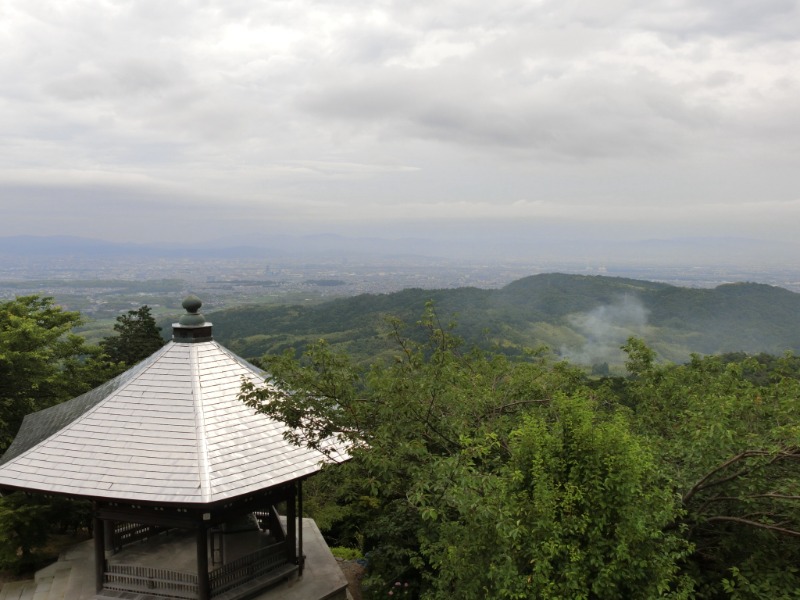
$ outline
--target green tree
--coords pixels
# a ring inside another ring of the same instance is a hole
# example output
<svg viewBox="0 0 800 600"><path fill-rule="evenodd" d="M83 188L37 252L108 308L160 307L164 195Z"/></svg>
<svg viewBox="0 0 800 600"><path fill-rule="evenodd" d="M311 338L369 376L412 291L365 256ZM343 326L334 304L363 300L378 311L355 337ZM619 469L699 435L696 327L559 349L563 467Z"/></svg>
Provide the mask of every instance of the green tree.
<svg viewBox="0 0 800 600"><path fill-rule="evenodd" d="M800 478L800 426L797 421L797 400L800 395L800 386L790 357L776 362L772 374L755 379L749 375L763 368L754 358L727 364L717 357L694 357L689 364L677 366L650 366L638 370L625 391L634 410L633 420L640 433L649 437L661 461L661 467L679 496L686 516L681 521L695 550L687 568L697 580L699 597L772 598L798 597L800 586ZM628 344L638 356L646 355L641 344ZM631 359L631 365L643 362Z"/></svg>
<svg viewBox="0 0 800 600"><path fill-rule="evenodd" d="M127 368L146 358L163 346L165 342L153 317L149 306L145 305L139 308L118 316L114 328L116 335L105 338L99 345L112 363L120 363Z"/></svg>
<svg viewBox="0 0 800 600"><path fill-rule="evenodd" d="M327 450L332 438L350 447L351 460L321 474L334 481L343 518L358 516L348 526L371 559L371 589L382 598L396 581L421 598L648 598L686 593L675 565L686 548L678 532L664 530L677 519L679 508L658 474L644 440L630 432L624 417L596 404L582 386L582 373L563 363L551 365L535 354L520 362L501 355L463 348L429 308L419 325L426 334L424 342L415 342L398 320L390 323L397 350L393 359L362 370L321 342L307 349L299 361L292 352L265 359L274 387L264 390L245 385L241 396L251 407L291 425L290 440Z"/></svg>
<svg viewBox="0 0 800 600"><path fill-rule="evenodd" d="M0 497L0 561L0 568L10 568L18 572L36 568L37 562L34 550L45 543L50 533L50 508L44 499L37 497L30 497L22 493L13 493Z"/></svg>
<svg viewBox="0 0 800 600"><path fill-rule="evenodd" d="M78 501L65 498L28 495L20 491L0 496L0 568L13 570L18 573L34 570L42 566L43 562L51 561L55 557L46 555L41 552L52 533L75 533L82 528L88 529L91 519L91 504L87 501Z"/></svg>
<svg viewBox="0 0 800 600"><path fill-rule="evenodd" d="M425 532L421 550L434 569L429 599L453 598L618 599L687 598L692 590L692 580L679 574L679 564L690 547L672 526L681 513L676 499L660 474L656 460L643 439L631 433L627 420L619 412L609 415L597 410L596 403L581 393L567 395L558 392L551 402L523 416L521 425L510 433L506 458L500 468L487 471L484 458L494 452L495 437L476 440L458 455L441 459L432 479L416 482L411 496L432 524Z"/></svg>
<svg viewBox="0 0 800 600"><path fill-rule="evenodd" d="M4 452L15 436L25 415L69 399L89 390L113 375L97 347L87 346L82 338L72 333L72 329L83 322L78 312L65 311L54 303L51 297L25 296L0 303L0 452ZM37 566L38 555L34 551L41 546L55 525L72 526L85 520L85 507L72 501L30 497L21 493L12 493L0 497L0 566L20 571Z"/></svg>
<svg viewBox="0 0 800 600"><path fill-rule="evenodd" d="M4 451L15 436L23 417L30 412L51 406L88 390L93 382L87 382L86 376L91 372L97 373L98 369L86 369L86 360L93 352L78 335L71 330L82 322L80 314L64 310L53 302L52 297L24 296L0 304L0 451Z"/></svg>

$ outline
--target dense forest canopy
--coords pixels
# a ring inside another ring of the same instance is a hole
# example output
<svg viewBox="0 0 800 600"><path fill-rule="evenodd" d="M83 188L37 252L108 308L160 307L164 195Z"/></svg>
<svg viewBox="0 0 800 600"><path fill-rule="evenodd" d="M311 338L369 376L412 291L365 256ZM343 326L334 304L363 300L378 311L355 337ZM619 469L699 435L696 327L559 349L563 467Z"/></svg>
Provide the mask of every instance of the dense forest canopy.
<svg viewBox="0 0 800 600"><path fill-rule="evenodd" d="M410 598L630 599L634 598L763 599L798 597L800 582L800 426L797 421L800 392L800 359L791 354L752 354L743 351L714 356L691 355L683 365L660 361L656 346L635 335L619 342L624 374L599 377L541 348L471 343L458 334L472 330L450 322L453 313L474 318L493 313L488 327L499 328L520 298L528 298L537 318L563 318L561 327L597 309L635 297L651 324L661 305L666 315L684 292L713 314L752 320L738 329L746 332L775 303L773 317L789 310L797 296L780 289L742 284L708 290L688 290L633 280L550 276L524 279L498 291L470 289L433 292L436 301L410 317L411 307L427 291L409 290L397 295L363 296L316 307L285 307L267 316L283 323L286 344L300 339L299 346L260 360L282 392L267 394L253 388L243 388L242 399L256 409L291 424L295 442L318 446L334 435L350 446L352 459L327 469L307 483L306 506L332 544L353 547L368 557L367 595L383 598L399 580ZM72 333L82 317L56 307L50 299L31 296L0 304L1 435L6 447L24 413L74 397L122 371L162 344L146 306L119 316L116 336L93 348ZM11 494L0 499L0 566L22 568L37 564L37 554L53 528L81 522L88 514L85 506ZM343 331L350 325L365 332L372 358L340 351L350 342L323 341L325 318ZM245 331L261 313L252 309L227 323L222 313L214 315L215 333ZM141 348L140 356L114 355L116 349ZM401 318L384 316L402 302ZM292 319L304 322L294 335L289 330ZM795 325L787 320L783 329L788 339Z"/></svg>
<svg viewBox="0 0 800 600"><path fill-rule="evenodd" d="M527 277L496 290L465 288L438 290L409 289L391 294L367 294L310 306L251 306L210 313L207 317L215 323L215 335L220 341L242 356L255 359L265 353L279 353L289 347L302 348L323 337L334 347L365 363L384 351L385 315L411 320L416 318L429 300L434 302L442 319L457 321L456 333L471 344L497 349L509 355L523 355L524 349L546 345L555 356L586 366L609 364L621 375L625 358L619 348L629 336L644 339L663 359L685 363L693 353L708 354L742 351L750 353L765 352L778 355L790 350L800 352L800 295L774 286L748 283L726 284L713 289L680 288L666 284L614 277L548 274Z"/></svg>
<svg viewBox="0 0 800 600"><path fill-rule="evenodd" d="M757 599L797 597L800 586L800 427L797 422L800 364L794 356L778 358L738 356L695 358L685 365L658 365L653 350L636 337L625 343L627 377L590 379L567 362L552 363L542 354L514 357L463 345L430 309L414 328L393 320L394 358L362 367L323 341L309 346L300 358L291 350L263 361L282 393L244 388L243 399L256 409L293 425L295 442L322 446L331 435L351 445L352 460L325 470L311 485L309 505L332 541L360 548L369 558L367 589L373 598L385 597L399 581L410 596L427 599L631 599L640 598Z"/></svg>

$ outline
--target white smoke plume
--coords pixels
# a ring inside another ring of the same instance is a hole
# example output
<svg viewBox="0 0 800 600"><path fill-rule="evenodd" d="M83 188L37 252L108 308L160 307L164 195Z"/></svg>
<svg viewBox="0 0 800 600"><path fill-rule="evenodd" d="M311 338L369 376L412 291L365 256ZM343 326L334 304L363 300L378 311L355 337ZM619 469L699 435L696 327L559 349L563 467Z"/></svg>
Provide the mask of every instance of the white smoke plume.
<svg viewBox="0 0 800 600"><path fill-rule="evenodd" d="M591 365L605 362L611 364L620 363L625 359L620 348L630 336L642 336L647 324L649 312L638 297L625 294L610 304L600 306L586 313L576 313L567 317L570 326L585 339L582 348L561 348L561 354L567 359L578 364Z"/></svg>

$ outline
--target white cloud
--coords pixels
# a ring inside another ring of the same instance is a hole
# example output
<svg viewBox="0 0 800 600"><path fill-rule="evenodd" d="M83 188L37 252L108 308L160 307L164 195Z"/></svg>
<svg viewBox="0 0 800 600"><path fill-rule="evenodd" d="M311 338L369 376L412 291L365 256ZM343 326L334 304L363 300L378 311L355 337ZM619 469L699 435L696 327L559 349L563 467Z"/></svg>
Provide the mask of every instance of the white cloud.
<svg viewBox="0 0 800 600"><path fill-rule="evenodd" d="M379 222L414 218L595 220L632 228L659 220L667 231L684 232L677 215L691 216L693 230L719 231L720 224L757 235L772 227L789 239L800 177L794 164L800 138L799 76L793 66L800 62L800 3L792 0L739 1L666 0L442 2L341 0L253 3L240 0L172 1L6 0L0 7L0 206L11 216L23 190L47 190L53 203L85 205L96 191L154 207L196 198L197 207L257 207L264 222L293 215L315 228L348 219Z"/></svg>

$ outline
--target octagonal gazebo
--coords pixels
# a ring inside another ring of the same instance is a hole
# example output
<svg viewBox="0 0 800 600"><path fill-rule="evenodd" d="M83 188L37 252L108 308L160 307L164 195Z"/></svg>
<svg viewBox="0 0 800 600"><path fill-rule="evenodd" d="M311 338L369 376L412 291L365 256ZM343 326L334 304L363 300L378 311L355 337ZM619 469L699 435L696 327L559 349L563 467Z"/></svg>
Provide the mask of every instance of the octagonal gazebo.
<svg viewBox="0 0 800 600"><path fill-rule="evenodd" d="M266 386L265 374L212 340L212 327L199 312L200 301L190 296L184 303L187 313L173 327L173 340L142 362L107 383L75 399L27 416L16 438L0 462L0 487L7 490L20 490L92 500L97 597L217 599L228 600L246 597L303 569L302 528L297 525L302 513L302 480L319 470L326 457L316 450L295 446L284 440L285 426L251 410L237 399L243 380ZM121 562L112 556L129 544L145 539L174 539L175 535L191 536L196 551L192 569L174 570L168 562L158 566ZM278 515L275 506L285 506L285 518Z"/></svg>

